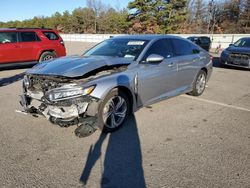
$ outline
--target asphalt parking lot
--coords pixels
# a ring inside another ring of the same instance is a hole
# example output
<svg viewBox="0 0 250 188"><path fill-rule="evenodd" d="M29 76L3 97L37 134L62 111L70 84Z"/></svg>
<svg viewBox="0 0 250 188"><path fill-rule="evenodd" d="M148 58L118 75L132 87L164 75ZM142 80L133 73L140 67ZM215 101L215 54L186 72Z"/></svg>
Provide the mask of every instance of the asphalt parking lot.
<svg viewBox="0 0 250 188"><path fill-rule="evenodd" d="M0 71L0 110L1 114L0 125L0 187L81 187L86 184L86 187L133 188L154 187L195 187L199 188L206 187L250 187L250 71L231 68L220 68L215 61L215 67L211 78L204 94L199 97L191 97L187 95L182 95L144 108L135 113L126 123L125 127L114 133L105 135L97 131L89 137L80 139L74 136L75 127L63 128L51 124L44 118L35 118L15 112L16 109L21 110L18 101L18 96L22 91L21 84L22 74L26 69L20 68ZM68 54L79 54L93 44L75 42L66 44Z"/></svg>

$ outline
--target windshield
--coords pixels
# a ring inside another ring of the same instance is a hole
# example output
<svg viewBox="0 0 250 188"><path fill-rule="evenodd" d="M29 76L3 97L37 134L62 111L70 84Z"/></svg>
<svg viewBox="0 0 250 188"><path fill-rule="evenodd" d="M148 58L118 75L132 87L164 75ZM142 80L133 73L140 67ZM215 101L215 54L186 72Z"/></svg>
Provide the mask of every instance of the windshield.
<svg viewBox="0 0 250 188"><path fill-rule="evenodd" d="M250 38L248 39L239 39L234 45L234 46L241 47L248 47L249 49L250 45Z"/></svg>
<svg viewBox="0 0 250 188"><path fill-rule="evenodd" d="M148 42L149 41L144 40L126 39L117 39L113 38L115 39L111 39L104 41L101 43L97 45L85 53L83 56L105 56L116 57L129 58L135 60L136 60Z"/></svg>

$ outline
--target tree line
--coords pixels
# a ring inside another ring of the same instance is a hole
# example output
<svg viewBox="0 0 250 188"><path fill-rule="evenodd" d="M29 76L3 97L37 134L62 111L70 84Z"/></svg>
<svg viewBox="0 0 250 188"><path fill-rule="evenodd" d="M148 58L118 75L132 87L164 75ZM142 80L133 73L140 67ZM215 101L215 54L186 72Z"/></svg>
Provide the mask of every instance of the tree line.
<svg viewBox="0 0 250 188"><path fill-rule="evenodd" d="M134 0L128 3L127 8L121 9L116 9L111 6L104 3L100 0L87 0L87 6L74 9L72 12L66 11L62 13L57 12L49 17L37 16L32 19L21 21L0 22L0 28L15 27L22 28L26 27L51 28L56 29L63 33L97 33L101 34L106 33L113 34L126 33L133 34L137 33L142 34L146 33L147 34L159 33L163 34L172 33L201 33L250 33L250 0L180 0Z"/></svg>

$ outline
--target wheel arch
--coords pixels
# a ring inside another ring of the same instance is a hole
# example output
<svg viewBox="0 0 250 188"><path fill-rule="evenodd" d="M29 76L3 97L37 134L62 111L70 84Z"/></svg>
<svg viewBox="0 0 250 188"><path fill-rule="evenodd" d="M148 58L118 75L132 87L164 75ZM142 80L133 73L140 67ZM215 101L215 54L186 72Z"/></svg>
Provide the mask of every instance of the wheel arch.
<svg viewBox="0 0 250 188"><path fill-rule="evenodd" d="M206 67L204 67L200 69L203 70L207 75L208 73L208 71Z"/></svg>
<svg viewBox="0 0 250 188"><path fill-rule="evenodd" d="M129 100L131 108L130 110L133 111L134 103L134 98L132 93L130 89L125 86L118 86L112 89L118 89L118 91L120 91L124 92L127 96Z"/></svg>
<svg viewBox="0 0 250 188"><path fill-rule="evenodd" d="M192 84L191 82L190 88L193 88L193 86L195 83L195 81L198 75L201 70L205 72L207 77L208 75L208 69L205 67L201 67L203 68L197 69L198 71L193 79Z"/></svg>

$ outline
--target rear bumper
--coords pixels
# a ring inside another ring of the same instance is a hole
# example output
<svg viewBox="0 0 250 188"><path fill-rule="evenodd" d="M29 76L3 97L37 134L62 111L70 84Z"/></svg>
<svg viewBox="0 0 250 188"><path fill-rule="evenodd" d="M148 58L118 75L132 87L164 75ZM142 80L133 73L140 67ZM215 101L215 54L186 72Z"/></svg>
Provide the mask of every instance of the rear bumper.
<svg viewBox="0 0 250 188"><path fill-rule="evenodd" d="M61 48L60 50L57 50L56 54L57 52L57 57L61 57L66 56L66 49L62 47Z"/></svg>

